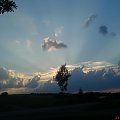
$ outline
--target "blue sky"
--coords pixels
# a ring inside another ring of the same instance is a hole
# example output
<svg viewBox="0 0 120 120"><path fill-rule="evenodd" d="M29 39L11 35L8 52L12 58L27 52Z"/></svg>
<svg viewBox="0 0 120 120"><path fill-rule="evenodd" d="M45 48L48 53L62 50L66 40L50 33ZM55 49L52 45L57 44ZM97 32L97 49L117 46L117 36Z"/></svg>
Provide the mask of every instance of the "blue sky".
<svg viewBox="0 0 120 120"><path fill-rule="evenodd" d="M3 66L9 69L14 69L21 72L25 72L44 71L48 70L50 67L55 67L65 63L71 64L75 64L86 61L106 61L114 63L118 62L120 58L120 29L119 31L120 25L119 23L120 19L120 13L119 15L120 7L120 1L118 0L58 0L15 0L16 4L18 5L18 9L13 13L5 13L4 15L0 15L0 66ZM85 23L89 23L88 27ZM103 29L101 29L101 25Z"/></svg>

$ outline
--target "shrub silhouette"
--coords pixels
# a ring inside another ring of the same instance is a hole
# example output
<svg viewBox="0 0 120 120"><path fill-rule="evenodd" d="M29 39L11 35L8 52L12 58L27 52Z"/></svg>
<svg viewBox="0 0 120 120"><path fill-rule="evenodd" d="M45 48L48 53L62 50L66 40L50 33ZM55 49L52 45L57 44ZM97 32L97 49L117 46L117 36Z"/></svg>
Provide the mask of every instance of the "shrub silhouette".
<svg viewBox="0 0 120 120"><path fill-rule="evenodd" d="M3 92L2 91L1 96L8 96L8 92Z"/></svg>

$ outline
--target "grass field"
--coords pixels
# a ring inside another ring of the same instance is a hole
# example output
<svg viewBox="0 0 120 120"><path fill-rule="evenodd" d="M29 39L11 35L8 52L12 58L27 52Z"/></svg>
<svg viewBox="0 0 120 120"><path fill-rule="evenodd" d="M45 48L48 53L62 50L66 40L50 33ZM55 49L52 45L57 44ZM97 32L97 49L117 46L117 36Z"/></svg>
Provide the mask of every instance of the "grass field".
<svg viewBox="0 0 120 120"><path fill-rule="evenodd" d="M34 94L18 95L14 95L0 96L0 120L15 120L22 119L20 120L27 119L33 120L44 119L53 119L64 118L68 119L68 118L84 120L115 120L115 117L120 115L120 93L85 93L83 94Z"/></svg>

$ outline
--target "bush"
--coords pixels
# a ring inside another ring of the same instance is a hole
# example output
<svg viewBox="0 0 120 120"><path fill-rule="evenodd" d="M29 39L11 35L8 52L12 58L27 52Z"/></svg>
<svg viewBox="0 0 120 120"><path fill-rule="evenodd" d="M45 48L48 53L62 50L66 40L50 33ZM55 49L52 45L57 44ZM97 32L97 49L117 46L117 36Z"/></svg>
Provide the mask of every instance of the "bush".
<svg viewBox="0 0 120 120"><path fill-rule="evenodd" d="M4 92L0 94L2 95L0 96L8 96L8 92Z"/></svg>

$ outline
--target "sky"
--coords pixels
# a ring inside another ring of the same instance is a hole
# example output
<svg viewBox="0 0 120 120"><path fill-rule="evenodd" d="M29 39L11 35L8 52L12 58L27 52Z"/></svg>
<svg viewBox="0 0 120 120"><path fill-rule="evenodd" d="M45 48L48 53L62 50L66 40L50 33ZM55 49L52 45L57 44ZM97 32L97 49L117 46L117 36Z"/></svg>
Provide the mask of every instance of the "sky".
<svg viewBox="0 0 120 120"><path fill-rule="evenodd" d="M90 0L69 0L14 0L18 7L15 12L5 13L0 15L0 93L6 91L12 94L16 93L47 92L58 92L60 91L59 87L55 81L53 80L53 76L55 76L60 66L66 63L71 75L68 85L68 92L76 92L81 88L85 91L120 91L120 72L119 68L117 64L120 59L120 23L119 25L120 17L119 13L120 9L120 0ZM81 68L84 64L84 69Z"/></svg>
<svg viewBox="0 0 120 120"><path fill-rule="evenodd" d="M88 0L15 0L16 4L17 4L18 8L14 13L5 13L0 16L0 66L8 69L12 69L21 72L30 73L38 71L44 71L48 70L52 67L56 67L61 65L65 63L70 64L76 64L81 62L94 61L105 61L113 63L117 63L120 58L120 49L119 44L120 46L120 25L119 23L120 19L120 15L119 13L120 9L119 4L120 6L120 0L91 0L91 2Z"/></svg>

